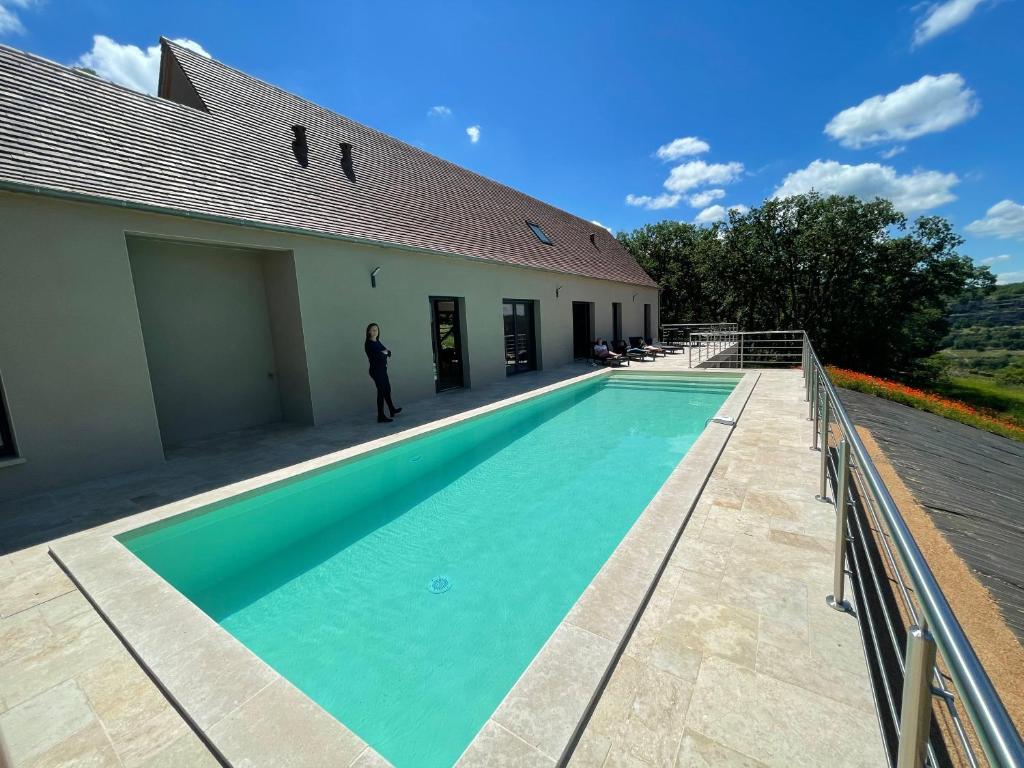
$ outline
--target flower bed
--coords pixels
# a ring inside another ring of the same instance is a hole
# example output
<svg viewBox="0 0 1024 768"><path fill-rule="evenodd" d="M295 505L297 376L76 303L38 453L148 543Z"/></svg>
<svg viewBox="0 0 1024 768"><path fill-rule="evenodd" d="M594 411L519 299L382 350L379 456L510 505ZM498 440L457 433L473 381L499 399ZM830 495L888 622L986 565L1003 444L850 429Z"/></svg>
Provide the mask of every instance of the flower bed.
<svg viewBox="0 0 1024 768"><path fill-rule="evenodd" d="M1013 439L1024 442L1024 427L1008 420L984 411L957 400L950 399L894 381L835 367L829 365L826 370L835 386L870 394L923 410Z"/></svg>

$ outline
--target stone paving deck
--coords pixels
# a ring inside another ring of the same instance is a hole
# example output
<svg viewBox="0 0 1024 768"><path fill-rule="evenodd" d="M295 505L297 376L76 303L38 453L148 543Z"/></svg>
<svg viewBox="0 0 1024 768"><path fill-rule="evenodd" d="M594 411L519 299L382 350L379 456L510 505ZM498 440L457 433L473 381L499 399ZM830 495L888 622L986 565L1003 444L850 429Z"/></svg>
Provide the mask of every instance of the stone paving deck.
<svg viewBox="0 0 1024 768"><path fill-rule="evenodd" d="M884 764L856 622L824 606L831 576L832 509L813 500L817 454L810 451L801 376L792 372L765 372L586 730L571 763L578 766L805 765L880 765ZM0 557L0 739L10 768L76 765L152 768L219 765L46 552L40 529L63 535L380 435L379 427L368 419L334 427L251 431L179 451L160 467L65 489L0 506L6 554ZM401 426L412 426L591 370L577 365L413 404ZM645 365L651 369L685 368L684 354ZM14 552L13 541L32 544Z"/></svg>
<svg viewBox="0 0 1024 768"><path fill-rule="evenodd" d="M764 372L627 647L583 735L570 766L626 766L883 766L885 761L857 623L853 615L837 613L825 604L832 581L834 515L831 507L815 500L819 454L809 450L810 431L800 372Z"/></svg>

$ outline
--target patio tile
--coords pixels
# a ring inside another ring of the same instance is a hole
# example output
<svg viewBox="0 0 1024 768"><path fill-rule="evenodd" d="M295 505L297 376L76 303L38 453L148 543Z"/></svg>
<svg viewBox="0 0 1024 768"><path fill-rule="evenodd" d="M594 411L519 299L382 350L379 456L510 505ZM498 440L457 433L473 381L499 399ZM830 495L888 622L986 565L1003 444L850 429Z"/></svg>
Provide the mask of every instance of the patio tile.
<svg viewBox="0 0 1024 768"><path fill-rule="evenodd" d="M187 730L179 736L139 764L138 768L205 768L220 768L221 764L217 761L198 737L191 730Z"/></svg>
<svg viewBox="0 0 1024 768"><path fill-rule="evenodd" d="M5 743L14 767L28 764L95 722L95 717L82 690L72 681L65 681L0 715L0 738Z"/></svg>
<svg viewBox="0 0 1024 768"><path fill-rule="evenodd" d="M683 735L674 768L763 768L765 764L755 759L724 746L705 736L688 728Z"/></svg>
<svg viewBox="0 0 1024 768"><path fill-rule="evenodd" d="M672 766L675 760L692 691L692 685L673 675L648 667L644 672L631 708L630 716L625 723L622 740L631 754L648 764L659 768Z"/></svg>
<svg viewBox="0 0 1024 768"><path fill-rule="evenodd" d="M110 659L82 673L77 680L116 747L119 758L126 768L133 768L142 764L190 730L132 657L126 653Z"/></svg>
<svg viewBox="0 0 1024 768"><path fill-rule="evenodd" d="M758 619L756 613L677 592L671 608L672 616L663 629L652 656L652 663L685 679L693 679L696 672L693 666L700 656L710 654L728 659L738 664L753 668L756 654Z"/></svg>
<svg viewBox="0 0 1024 768"><path fill-rule="evenodd" d="M535 748L490 719L485 725L480 734L456 763L457 768L553 768L555 761L541 753Z"/></svg>
<svg viewBox="0 0 1024 768"><path fill-rule="evenodd" d="M284 679L278 679L208 729L209 735L227 759L237 766L277 768L320 768L327 765L348 766L357 759L366 748L365 742L343 726Z"/></svg>
<svg viewBox="0 0 1024 768"><path fill-rule="evenodd" d="M579 722L599 680L607 668L615 647L612 642L570 624L563 624L557 629L493 715L493 720L551 758L558 758Z"/></svg>
<svg viewBox="0 0 1024 768"><path fill-rule="evenodd" d="M28 655L52 634L52 630L40 613L38 609L28 609L8 618L0 619L0 666L15 661Z"/></svg>
<svg viewBox="0 0 1024 768"><path fill-rule="evenodd" d="M226 634L212 632L196 639L178 652L163 658L153 660L151 667L154 673L179 704L185 709L200 728L207 730L268 686L276 678L272 670L234 639Z"/></svg>
<svg viewBox="0 0 1024 768"><path fill-rule="evenodd" d="M105 731L97 721L92 723L31 760L21 765L16 764L14 768L123 768Z"/></svg>
<svg viewBox="0 0 1024 768"><path fill-rule="evenodd" d="M43 562L28 570L16 572L0 592L0 617L7 617L74 590L74 585L54 562Z"/></svg>
<svg viewBox="0 0 1024 768"><path fill-rule="evenodd" d="M112 655L125 653L124 648L106 626L87 617L77 617L61 623L30 652L0 667L0 691L8 708L12 708L102 662Z"/></svg>
<svg viewBox="0 0 1024 768"><path fill-rule="evenodd" d="M722 659L705 658L696 683L686 723L688 727L738 752L756 756L765 764L773 766L805 766L812 768L833 764L839 755L844 766L876 766L884 764L875 720L859 710ZM843 725L835 728L823 729L823 723Z"/></svg>
<svg viewBox="0 0 1024 768"><path fill-rule="evenodd" d="M366 748L348 768L391 768L391 764L377 753L370 748Z"/></svg>

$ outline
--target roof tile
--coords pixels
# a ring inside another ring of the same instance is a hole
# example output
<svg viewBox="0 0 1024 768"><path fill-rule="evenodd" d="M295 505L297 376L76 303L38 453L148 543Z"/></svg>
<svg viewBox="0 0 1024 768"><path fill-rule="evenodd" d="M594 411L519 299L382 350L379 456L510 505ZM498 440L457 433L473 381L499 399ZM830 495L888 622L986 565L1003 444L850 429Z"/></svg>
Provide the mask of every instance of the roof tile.
<svg viewBox="0 0 1024 768"><path fill-rule="evenodd" d="M330 236L377 241L406 247L648 286L656 285L612 235L594 224L381 133L164 39L163 55L175 58L208 108L209 112L133 91L61 65L1 45L0 54L0 181L267 225L301 229ZM291 151L292 124L306 125L310 164L301 168ZM354 182L342 171L340 142L352 143ZM543 245L525 224L527 220L539 223L554 245Z"/></svg>

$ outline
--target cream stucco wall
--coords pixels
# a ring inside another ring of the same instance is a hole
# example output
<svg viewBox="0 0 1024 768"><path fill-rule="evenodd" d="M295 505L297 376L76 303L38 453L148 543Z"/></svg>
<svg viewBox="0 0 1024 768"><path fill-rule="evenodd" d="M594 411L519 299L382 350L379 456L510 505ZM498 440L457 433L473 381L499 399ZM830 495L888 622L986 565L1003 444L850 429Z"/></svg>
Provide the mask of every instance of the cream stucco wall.
<svg viewBox="0 0 1024 768"><path fill-rule="evenodd" d="M321 423L374 413L374 394L362 348L363 330L369 321L381 324L383 340L394 352L390 371L396 402L411 401L434 393L428 296L452 296L464 298L464 349L474 387L505 377L501 306L503 297L537 301L538 356L542 367L558 366L572 360L572 301L594 302L596 335L612 337L612 302L622 302L624 336L642 333L644 303L651 303L654 328L658 322L656 289L462 259L29 195L0 192L0 368L22 464L0 467L0 500L162 460L163 453L126 242L131 235L273 250L293 259L295 288L277 296L268 289L270 307L298 305L302 328L284 325L289 376L301 378L301 366L307 366L308 389L291 406L285 401L285 414L299 413L297 420ZM275 260L273 270L287 272L275 285L287 285L291 264ZM282 366L282 343L275 328L277 366ZM369 273L378 266L377 287L371 289Z"/></svg>

